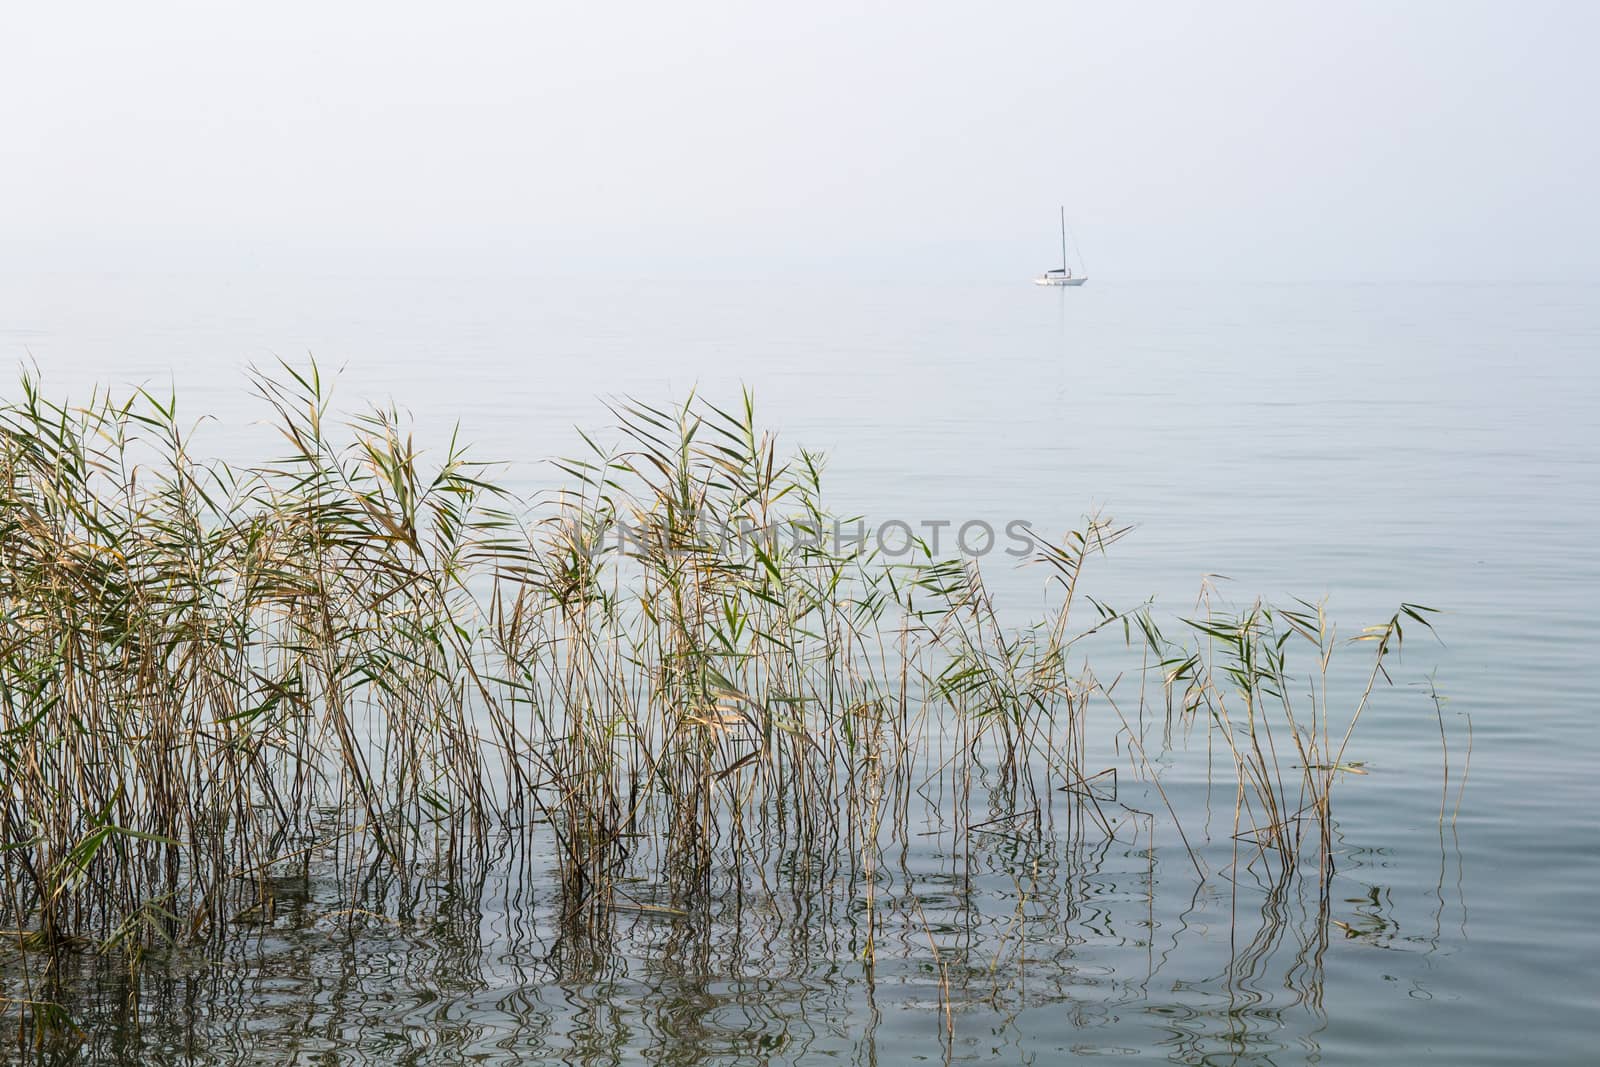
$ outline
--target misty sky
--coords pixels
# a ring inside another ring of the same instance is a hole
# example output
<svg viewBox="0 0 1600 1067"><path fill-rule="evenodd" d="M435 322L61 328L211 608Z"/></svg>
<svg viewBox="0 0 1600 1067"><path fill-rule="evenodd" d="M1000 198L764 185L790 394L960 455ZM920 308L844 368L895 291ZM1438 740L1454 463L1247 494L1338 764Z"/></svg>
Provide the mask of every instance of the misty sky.
<svg viewBox="0 0 1600 1067"><path fill-rule="evenodd" d="M609 269L687 277L740 275L1026 277L1053 264L1057 203L1065 202L1091 273L1099 278L1548 279L1600 277L1600 138L1595 137L1600 2L1146 3L799 4L279 3L21 4L0 7L0 266L9 269L337 268L403 264L587 274Z"/></svg>

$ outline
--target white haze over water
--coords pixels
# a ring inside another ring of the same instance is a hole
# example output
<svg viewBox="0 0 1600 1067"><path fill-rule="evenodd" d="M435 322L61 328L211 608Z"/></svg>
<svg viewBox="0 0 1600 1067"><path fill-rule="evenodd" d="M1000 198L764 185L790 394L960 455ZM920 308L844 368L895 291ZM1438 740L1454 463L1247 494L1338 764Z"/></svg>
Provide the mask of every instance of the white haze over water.
<svg viewBox="0 0 1600 1067"><path fill-rule="evenodd" d="M1093 276L1132 279L1550 280L1600 277L1600 215L1592 206L1600 144L1592 135L1600 7L1589 2L1047 3L1007 4L415 4L7 4L0 27L0 270L266 270L756 277L1003 279L1030 276L1055 259L1055 205L1065 201Z"/></svg>

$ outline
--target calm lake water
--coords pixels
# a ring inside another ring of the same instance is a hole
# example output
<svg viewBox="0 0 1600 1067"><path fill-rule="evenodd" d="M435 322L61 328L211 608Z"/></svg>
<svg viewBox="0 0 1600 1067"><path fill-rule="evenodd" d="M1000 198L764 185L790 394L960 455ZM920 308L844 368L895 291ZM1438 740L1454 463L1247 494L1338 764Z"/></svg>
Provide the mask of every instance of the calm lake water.
<svg viewBox="0 0 1600 1067"><path fill-rule="evenodd" d="M937 833L903 857L877 966L863 966L850 915L809 914L802 899L770 914L721 899L695 915L646 911L623 917L606 946L565 944L551 932L548 884L493 866L478 887L438 886L416 912L353 929L326 916L349 903L314 878L285 888L280 916L217 954L151 967L133 995L111 966L74 1007L87 1039L58 1062L940 1062L1050 1063L1086 1054L1187 1062L1591 1062L1600 1032L1600 928L1592 911L1600 864L1595 628L1600 579L1592 526L1600 515L1600 287L1582 286L1120 284L1051 292L1027 284L615 283L474 278L92 277L48 275L0 278L0 355L37 364L50 390L84 399L94 384L176 386L183 410L208 418L197 448L230 458L262 458L274 447L247 390L246 366L316 354L346 408L389 398L416 414L421 439L441 442L457 421L483 457L509 460L501 480L528 494L559 484L546 459L579 451L577 428L605 429L604 397L737 403L742 385L786 443L825 451L836 510L910 522L1023 519L1058 534L1097 509L1138 527L1094 573L1095 594L1187 613L1207 573L1231 599L1326 597L1345 634L1387 617L1402 600L1439 607L1441 644L1415 637L1349 750L1369 773L1341 781L1334 802L1343 850L1328 901L1232 885L1215 864L1203 884L1178 843L1139 824L1110 840L1079 825L1025 846L1002 836L958 845ZM1175 752L1170 786L1206 849L1227 851L1231 797L1208 818L1201 765ZM1043 577L997 555L986 571L1010 618L1039 614ZM1454 768L1446 790L1429 675L1441 693ZM929 939L962 974L945 1013ZM393 906L382 886L365 888L374 911ZM1471 769L1456 807L1470 718ZM1104 766L1119 761L1103 723ZM1160 803L1130 785L1134 807Z"/></svg>

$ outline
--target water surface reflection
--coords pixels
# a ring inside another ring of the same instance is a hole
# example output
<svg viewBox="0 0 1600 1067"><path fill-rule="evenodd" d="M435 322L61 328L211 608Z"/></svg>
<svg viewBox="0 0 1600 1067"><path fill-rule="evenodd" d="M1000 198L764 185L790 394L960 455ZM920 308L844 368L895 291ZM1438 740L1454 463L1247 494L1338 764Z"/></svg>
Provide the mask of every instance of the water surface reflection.
<svg viewBox="0 0 1600 1067"><path fill-rule="evenodd" d="M1265 881L1248 868L1198 884L1185 853L1124 789L1112 837L1061 793L1042 816L956 830L933 819L880 853L872 880L794 849L773 858L767 887L712 878L712 893L682 893L667 883L627 883L611 905L574 912L563 905L562 887L537 861L539 837L508 837L455 879L434 871L401 881L380 868L338 873L309 866L273 877L269 907L239 920L240 934L214 960L191 954L151 958L135 977L112 961L80 958L64 986L78 1036L57 1035L34 1047L21 1032L12 1051L37 1064L176 1063L779 1063L825 1056L847 1063L1053 1062L1064 1054L1153 1054L1178 1062L1298 1062L1318 1056L1328 1022L1327 961L1346 955L1365 975L1354 987L1363 1011L1398 997L1429 997L1425 969L1386 964L1381 957L1446 954L1465 937L1466 911L1458 886L1461 857L1447 825L1432 843L1439 856L1351 846L1325 892L1315 879ZM1224 871L1228 844L1213 844L1215 867Z"/></svg>

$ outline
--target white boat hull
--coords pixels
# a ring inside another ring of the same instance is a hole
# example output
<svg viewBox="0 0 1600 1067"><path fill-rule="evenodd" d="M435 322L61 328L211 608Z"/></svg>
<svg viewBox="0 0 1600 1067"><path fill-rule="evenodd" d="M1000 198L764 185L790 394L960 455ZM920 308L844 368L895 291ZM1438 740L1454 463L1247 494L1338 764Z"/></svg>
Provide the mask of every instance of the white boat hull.
<svg viewBox="0 0 1600 1067"><path fill-rule="evenodd" d="M1036 285L1047 286L1080 286L1086 283L1087 276L1073 277L1054 277L1046 275L1038 277L1034 280Z"/></svg>

